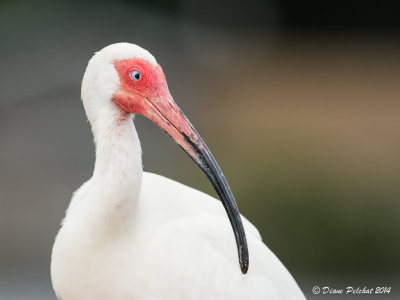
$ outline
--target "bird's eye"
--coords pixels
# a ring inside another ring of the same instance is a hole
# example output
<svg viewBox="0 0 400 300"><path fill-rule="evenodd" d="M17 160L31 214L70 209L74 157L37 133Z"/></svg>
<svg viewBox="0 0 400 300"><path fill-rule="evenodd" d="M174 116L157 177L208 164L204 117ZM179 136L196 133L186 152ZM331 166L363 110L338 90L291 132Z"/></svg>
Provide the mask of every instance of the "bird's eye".
<svg viewBox="0 0 400 300"><path fill-rule="evenodd" d="M131 74L130 73L132 79L136 81L140 80L141 76L141 73L137 71L132 71Z"/></svg>

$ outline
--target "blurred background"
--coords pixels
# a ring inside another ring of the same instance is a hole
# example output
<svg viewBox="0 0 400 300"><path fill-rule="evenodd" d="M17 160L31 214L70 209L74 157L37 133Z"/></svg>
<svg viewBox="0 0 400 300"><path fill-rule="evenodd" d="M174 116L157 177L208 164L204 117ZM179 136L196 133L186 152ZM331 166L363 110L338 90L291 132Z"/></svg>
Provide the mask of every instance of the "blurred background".
<svg viewBox="0 0 400 300"><path fill-rule="evenodd" d="M88 61L94 52L111 43L125 41L136 43L152 52L166 73L171 93L210 147L229 181L242 213L258 227L265 243L273 250L291 272L306 295L312 299L334 299L334 296L312 295L312 286L328 286L332 288L392 286L391 295L366 297L370 299L400 299L400 183L400 38L399 6L396 1L322 1L266 0L232 1L198 0L150 1L54 1L2 0L0 7L0 300L41 300L54 299L49 272L51 248L73 191L91 176L94 160L92 137L80 99L80 82ZM167 176L215 196L211 186L203 174L170 138L149 121L138 115L135 121L142 142L144 169ZM367 296L347 298L363 299Z"/></svg>

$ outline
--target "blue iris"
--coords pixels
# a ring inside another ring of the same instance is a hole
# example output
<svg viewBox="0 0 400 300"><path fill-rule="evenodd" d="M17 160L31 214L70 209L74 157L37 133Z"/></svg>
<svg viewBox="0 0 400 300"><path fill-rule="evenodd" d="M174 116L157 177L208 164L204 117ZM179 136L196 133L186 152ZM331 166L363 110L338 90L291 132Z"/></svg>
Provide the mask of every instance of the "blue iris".
<svg viewBox="0 0 400 300"><path fill-rule="evenodd" d="M131 78L136 81L140 80L141 76L140 72L136 71L132 71L131 74Z"/></svg>

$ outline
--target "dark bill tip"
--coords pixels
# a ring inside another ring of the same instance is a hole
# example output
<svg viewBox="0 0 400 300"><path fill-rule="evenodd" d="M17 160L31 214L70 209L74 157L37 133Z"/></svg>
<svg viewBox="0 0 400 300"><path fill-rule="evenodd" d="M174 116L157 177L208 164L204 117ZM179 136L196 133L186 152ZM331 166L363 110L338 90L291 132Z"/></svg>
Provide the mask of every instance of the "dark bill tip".
<svg viewBox="0 0 400 300"><path fill-rule="evenodd" d="M243 274L247 273L249 265L249 256L247 242L245 233L238 208L233 195L229 186L219 166L208 148L193 127L192 128L193 132L197 135L197 139L201 145L195 143L184 133L182 133L187 143L189 143L194 152L196 153L197 157L191 157L207 176L221 200L230 221L235 237L237 248L240 267Z"/></svg>

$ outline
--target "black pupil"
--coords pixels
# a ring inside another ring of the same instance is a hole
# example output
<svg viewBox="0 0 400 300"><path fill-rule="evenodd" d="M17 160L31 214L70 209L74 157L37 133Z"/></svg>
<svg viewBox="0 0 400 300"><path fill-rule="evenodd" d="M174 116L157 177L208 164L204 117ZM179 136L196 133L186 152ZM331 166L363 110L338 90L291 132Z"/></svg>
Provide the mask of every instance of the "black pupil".
<svg viewBox="0 0 400 300"><path fill-rule="evenodd" d="M141 79L140 78L140 74L141 73L137 72L134 74L134 78L137 80Z"/></svg>

